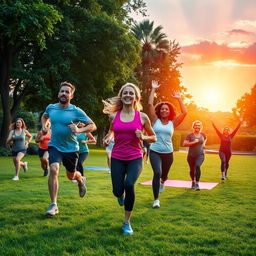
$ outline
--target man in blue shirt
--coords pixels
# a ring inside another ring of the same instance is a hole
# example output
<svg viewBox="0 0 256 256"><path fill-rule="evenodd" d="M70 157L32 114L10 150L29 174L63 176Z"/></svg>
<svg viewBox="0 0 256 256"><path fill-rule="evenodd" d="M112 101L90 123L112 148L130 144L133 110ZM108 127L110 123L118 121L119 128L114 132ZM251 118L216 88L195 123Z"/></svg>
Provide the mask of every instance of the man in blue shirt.
<svg viewBox="0 0 256 256"><path fill-rule="evenodd" d="M47 217L51 217L59 212L57 204L57 197L59 185L58 183L59 165L62 162L66 169L67 173L67 177L71 180L77 180L79 189L79 193L82 198L86 192L85 182L79 171L76 171L76 167L78 159L78 152L79 148L77 139L76 138L76 134L87 132L91 132L97 129L93 121L88 117L84 111L74 105L70 104L70 101L74 98L75 86L67 82L61 83L58 95L59 103L48 105L41 119L42 127L43 132L47 132L47 123L50 119L52 133L50 141L48 145L49 149L49 155L50 173L48 181L48 185L51 203L48 209L45 213ZM83 124L80 129L76 124L78 122Z"/></svg>

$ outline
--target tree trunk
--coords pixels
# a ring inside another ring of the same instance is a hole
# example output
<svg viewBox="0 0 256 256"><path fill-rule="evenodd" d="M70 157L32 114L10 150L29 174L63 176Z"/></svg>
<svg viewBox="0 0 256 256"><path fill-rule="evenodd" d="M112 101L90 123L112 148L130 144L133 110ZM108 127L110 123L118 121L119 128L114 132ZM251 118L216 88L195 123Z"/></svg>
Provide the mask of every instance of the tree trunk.
<svg viewBox="0 0 256 256"><path fill-rule="evenodd" d="M3 112L3 117L0 134L0 146L5 147L6 147L6 140L8 136L9 128L9 126L11 122L11 116L9 102L9 81L10 77L11 57L11 49L8 45L7 43L2 42L1 48L0 59L0 90L1 100Z"/></svg>

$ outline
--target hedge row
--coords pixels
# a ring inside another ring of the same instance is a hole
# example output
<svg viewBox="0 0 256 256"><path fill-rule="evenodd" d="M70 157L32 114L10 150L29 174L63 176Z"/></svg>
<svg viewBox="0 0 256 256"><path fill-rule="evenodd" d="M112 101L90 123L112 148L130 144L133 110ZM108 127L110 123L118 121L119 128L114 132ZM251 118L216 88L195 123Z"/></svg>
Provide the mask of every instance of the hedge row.
<svg viewBox="0 0 256 256"><path fill-rule="evenodd" d="M244 151L256 151L256 136L250 135L237 135L233 138L232 143L232 148L233 150ZM184 140L188 134L189 133L181 132L175 132L173 136L173 140L174 148L175 151L179 150L179 147L182 146ZM207 145L218 144L220 143L219 137L216 134L210 133L211 134L207 134Z"/></svg>

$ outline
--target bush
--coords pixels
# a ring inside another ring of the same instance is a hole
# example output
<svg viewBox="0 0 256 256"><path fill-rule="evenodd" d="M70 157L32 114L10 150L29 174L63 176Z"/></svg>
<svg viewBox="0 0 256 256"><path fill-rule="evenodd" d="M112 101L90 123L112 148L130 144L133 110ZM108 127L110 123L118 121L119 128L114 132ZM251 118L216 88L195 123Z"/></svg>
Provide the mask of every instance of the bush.
<svg viewBox="0 0 256 256"><path fill-rule="evenodd" d="M32 155L37 155L38 153L38 145L34 143L30 143L28 149L27 150L27 154Z"/></svg>
<svg viewBox="0 0 256 256"><path fill-rule="evenodd" d="M0 156L11 156L11 149L2 147L0 147Z"/></svg>
<svg viewBox="0 0 256 256"><path fill-rule="evenodd" d="M232 143L232 148L233 150L248 151L256 151L256 136L250 135L237 135L233 138Z"/></svg>

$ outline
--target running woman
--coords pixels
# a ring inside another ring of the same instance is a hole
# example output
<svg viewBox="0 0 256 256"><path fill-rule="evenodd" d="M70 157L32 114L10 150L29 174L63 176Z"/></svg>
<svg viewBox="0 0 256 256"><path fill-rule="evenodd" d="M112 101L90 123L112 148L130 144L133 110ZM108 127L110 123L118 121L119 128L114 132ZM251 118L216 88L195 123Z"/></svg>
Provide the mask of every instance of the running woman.
<svg viewBox="0 0 256 256"><path fill-rule="evenodd" d="M221 164L222 180L225 180L228 176L227 172L229 167L229 162L232 154L231 149L231 142L233 138L237 132L243 122L240 121L237 126L233 131L234 132L230 133L230 129L229 127L225 127L222 134L217 128L213 122L212 123L213 126L217 134L220 139L219 158L220 156Z"/></svg>
<svg viewBox="0 0 256 256"><path fill-rule="evenodd" d="M45 134L42 130L42 129L39 131L35 139L35 142L39 143L38 150L38 155L40 159L42 170L43 168L43 176L46 177L48 176L49 168L49 164L48 157L49 159L48 144L49 142L51 137L50 122L48 122L47 125L48 130L47 131Z"/></svg>
<svg viewBox="0 0 256 256"><path fill-rule="evenodd" d="M148 116L144 113L140 112L141 108L140 101L141 97L139 88L130 82L122 86L117 96L103 101L104 107L103 111L105 114L109 114L110 126L108 134L104 137L103 142L107 146L114 136L115 142L112 150L111 161L111 173L113 193L117 198L120 206L124 206L124 220L122 228L124 234L134 234L130 224L130 221L135 199L134 185L140 174L142 169L142 156L141 141L156 142L156 137L151 125ZM146 131L147 135L142 134L143 129Z"/></svg>
<svg viewBox="0 0 256 256"><path fill-rule="evenodd" d="M96 140L94 136L89 132L87 133L81 133L77 135L77 139L79 144L79 156L77 166L77 171L79 171L84 178L84 172L83 163L86 159L87 158L89 153L89 149L87 144L95 144L96 142Z"/></svg>
<svg viewBox="0 0 256 256"><path fill-rule="evenodd" d="M92 120L87 116L83 110L82 110L69 102L74 98L75 86L67 82L61 82L58 95L59 103L48 105L41 119L43 132L47 132L48 129L46 124L50 119L52 134L49 144L49 154L50 174L48 180L48 185L51 203L45 214L47 217L51 217L59 212L57 204L57 197L59 185L58 178L60 163L62 162L66 169L67 177L71 180L75 179L78 183L79 193L80 197L84 197L86 191L85 182L80 172L76 171L79 146L75 134L94 131L96 127ZM83 123L83 127L79 129L75 123L76 122Z"/></svg>
<svg viewBox="0 0 256 256"><path fill-rule="evenodd" d="M27 149L29 144L32 139L32 135L28 132L26 125L23 119L21 118L17 118L15 122L10 125L10 130L6 143L7 145L13 142L12 147L12 153L13 161L15 168L15 176L11 179L15 181L19 180L19 177L20 167L21 165L26 173L28 170L28 163L26 162L21 162L22 158L26 155ZM25 140L26 136L28 139L28 141Z"/></svg>
<svg viewBox="0 0 256 256"><path fill-rule="evenodd" d="M168 174L171 166L173 162L173 150L172 137L175 129L184 119L187 113L186 107L183 103L179 92L174 90L172 97L178 100L182 112L178 115L175 114L175 108L171 103L167 102L161 102L154 106L153 103L154 99L155 91L159 86L158 81L152 81L152 87L151 92L149 96L148 103L149 117L153 126L153 129L156 134L157 141L150 145L150 161L154 174L152 184L152 188L154 197L153 208L160 208L159 192L164 192L164 183L168 178Z"/></svg>
<svg viewBox="0 0 256 256"><path fill-rule="evenodd" d="M205 146L207 139L205 134L200 131L203 129L201 121L195 120L192 125L193 131L193 133L189 134L184 141L183 144L184 147L189 147L189 149L187 159L190 169L190 175L192 182L192 189L196 190L200 190L199 186L199 182L201 174L201 170L200 168L204 160L204 152Z"/></svg>

